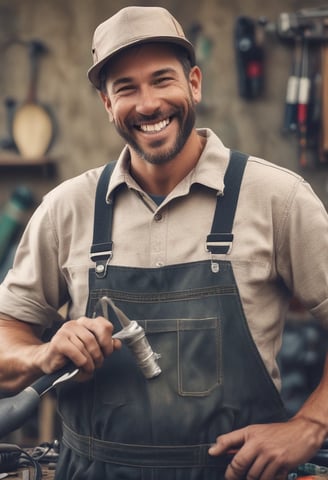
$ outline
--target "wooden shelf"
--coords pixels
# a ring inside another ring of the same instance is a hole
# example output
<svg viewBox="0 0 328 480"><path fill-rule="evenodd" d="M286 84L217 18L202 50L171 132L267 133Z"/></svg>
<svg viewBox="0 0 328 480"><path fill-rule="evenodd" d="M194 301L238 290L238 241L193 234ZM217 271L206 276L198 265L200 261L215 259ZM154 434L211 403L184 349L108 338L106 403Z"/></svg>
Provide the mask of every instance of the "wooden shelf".
<svg viewBox="0 0 328 480"><path fill-rule="evenodd" d="M51 157L46 156L34 158L27 158L20 155L18 153L6 151L0 151L0 166L18 166L39 165L43 165L49 163L53 163L50 158Z"/></svg>
<svg viewBox="0 0 328 480"><path fill-rule="evenodd" d="M15 152L7 151L0 151L0 170L4 173L8 173L17 172L18 168L20 172L39 173L49 177L55 175L56 171L56 163L54 159L48 156L39 157L35 158L30 158L24 157Z"/></svg>

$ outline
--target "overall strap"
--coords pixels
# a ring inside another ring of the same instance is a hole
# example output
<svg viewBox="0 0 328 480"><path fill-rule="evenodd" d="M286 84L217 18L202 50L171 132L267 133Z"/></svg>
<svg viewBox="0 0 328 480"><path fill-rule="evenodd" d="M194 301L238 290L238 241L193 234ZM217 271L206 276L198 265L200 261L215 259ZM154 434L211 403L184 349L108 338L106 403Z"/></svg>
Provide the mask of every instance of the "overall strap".
<svg viewBox="0 0 328 480"><path fill-rule="evenodd" d="M239 195L240 187L248 156L240 152L235 151L231 151L230 160L224 178L225 188L223 197L218 197L211 233L207 237L206 248L213 254L225 254L230 252L233 239L232 228ZM106 203L106 195L110 177L115 166L115 162L110 162L104 168L99 179L96 192L94 220L93 243L90 250L90 259L96 263L95 269L97 277L104 278L107 273L107 266L112 257L112 238L111 233L112 229L113 209L112 203Z"/></svg>
<svg viewBox="0 0 328 480"><path fill-rule="evenodd" d="M117 162L109 162L104 168L98 181L96 192L94 216L93 242L90 251L90 257L92 261L96 262L95 270L98 277L105 277L107 272L107 266L112 256L112 243L111 236L113 213L112 203L106 203L106 195L108 187L108 183L116 163Z"/></svg>
<svg viewBox="0 0 328 480"><path fill-rule="evenodd" d="M236 151L231 151L229 163L225 174L224 181L225 186L224 195L217 198L217 204L211 231L207 238L206 246L207 250L213 254L227 254L231 251L233 239L232 229L242 180L244 171L248 157L246 154Z"/></svg>

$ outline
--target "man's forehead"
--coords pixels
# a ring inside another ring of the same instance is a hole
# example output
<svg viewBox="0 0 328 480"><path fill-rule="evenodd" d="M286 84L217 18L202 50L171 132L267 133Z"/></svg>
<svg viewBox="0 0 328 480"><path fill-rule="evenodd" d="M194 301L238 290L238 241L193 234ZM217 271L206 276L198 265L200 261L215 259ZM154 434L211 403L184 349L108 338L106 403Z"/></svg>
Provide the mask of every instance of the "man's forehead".
<svg viewBox="0 0 328 480"><path fill-rule="evenodd" d="M134 70L138 65L143 67L144 69L147 64L151 68L165 63L166 68L176 66L178 62L176 56L174 49L171 45L156 43L148 43L146 44L139 44L126 49L111 59L105 67L106 71L108 77L116 76L121 70Z"/></svg>

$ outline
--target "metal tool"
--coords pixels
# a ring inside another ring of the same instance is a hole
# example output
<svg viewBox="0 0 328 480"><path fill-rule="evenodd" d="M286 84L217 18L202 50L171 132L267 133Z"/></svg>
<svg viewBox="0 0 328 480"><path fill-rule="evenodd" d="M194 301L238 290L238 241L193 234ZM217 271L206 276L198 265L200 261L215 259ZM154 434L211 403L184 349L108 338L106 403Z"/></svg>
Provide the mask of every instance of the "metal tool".
<svg viewBox="0 0 328 480"><path fill-rule="evenodd" d="M159 375L161 371L157 361L160 357L160 354L154 353L147 339L143 328L135 321L131 321L114 303L109 297L102 297L98 302L98 308L100 305L102 316L108 319L112 319L114 314L123 328L112 336L121 340L128 346L135 357L136 361L146 379L150 379Z"/></svg>
<svg viewBox="0 0 328 480"><path fill-rule="evenodd" d="M262 16L258 20L263 26L266 33L277 35L282 40L286 41L293 40L297 37L305 37L308 41L316 43L319 41L324 41L328 40L328 7L323 7L321 8L313 8L303 9L293 12L284 12L280 13L276 21L269 21L266 17Z"/></svg>
<svg viewBox="0 0 328 480"><path fill-rule="evenodd" d="M327 28L328 10L327 6L322 8L316 8L302 9L296 12L287 13L285 12L281 13L276 24L276 31L279 36L284 39L293 39L296 34L302 33L306 36L308 40L328 40L328 35Z"/></svg>

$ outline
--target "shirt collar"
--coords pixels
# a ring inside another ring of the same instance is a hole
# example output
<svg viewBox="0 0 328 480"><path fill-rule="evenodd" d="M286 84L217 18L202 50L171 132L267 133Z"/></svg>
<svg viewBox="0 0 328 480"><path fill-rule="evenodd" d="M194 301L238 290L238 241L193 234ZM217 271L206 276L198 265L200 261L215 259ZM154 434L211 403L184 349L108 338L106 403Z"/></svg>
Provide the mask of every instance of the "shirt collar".
<svg viewBox="0 0 328 480"><path fill-rule="evenodd" d="M196 166L185 179L189 179L189 189L192 184L198 183L216 191L218 195L222 195L224 188L224 176L230 157L230 149L224 146L222 142L212 130L208 129L198 129L198 133L206 138L206 143L202 153Z"/></svg>
<svg viewBox="0 0 328 480"><path fill-rule="evenodd" d="M203 151L196 166L177 186L174 193L180 196L189 192L191 185L196 184L201 184L216 191L218 195L222 195L224 188L224 175L229 161L230 151L215 134L211 129L197 129L199 135L206 137L206 143ZM106 199L108 202L115 189L124 183L127 187L142 192L141 188L129 173L130 156L128 146L125 146L120 155L111 177L107 192Z"/></svg>

